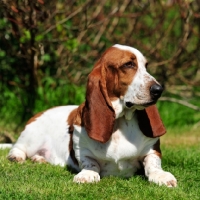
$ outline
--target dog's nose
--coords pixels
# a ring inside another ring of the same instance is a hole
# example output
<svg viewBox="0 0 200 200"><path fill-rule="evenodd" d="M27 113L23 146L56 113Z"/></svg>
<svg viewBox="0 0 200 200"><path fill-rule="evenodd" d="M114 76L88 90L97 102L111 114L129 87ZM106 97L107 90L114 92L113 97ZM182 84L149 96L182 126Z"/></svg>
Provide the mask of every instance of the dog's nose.
<svg viewBox="0 0 200 200"><path fill-rule="evenodd" d="M155 84L151 86L150 89L150 94L153 100L157 100L161 95L163 91L163 87L161 85Z"/></svg>

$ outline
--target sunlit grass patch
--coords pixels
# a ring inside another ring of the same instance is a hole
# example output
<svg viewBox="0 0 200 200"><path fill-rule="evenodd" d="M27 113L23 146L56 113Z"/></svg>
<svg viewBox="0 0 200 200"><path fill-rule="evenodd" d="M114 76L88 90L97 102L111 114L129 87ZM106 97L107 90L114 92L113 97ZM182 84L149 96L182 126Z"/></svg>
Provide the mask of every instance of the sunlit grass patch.
<svg viewBox="0 0 200 200"><path fill-rule="evenodd" d="M161 137L161 144L163 144L173 146L187 146L200 145L200 128L195 128L191 126L187 127L177 127L168 129L166 134L165 135Z"/></svg>
<svg viewBox="0 0 200 200"><path fill-rule="evenodd" d="M74 175L65 168L58 166L53 166L49 164L41 164L33 163L29 160L22 164L9 162L6 158L9 150L0 150L0 169L1 173L0 180L0 199L71 199L79 200L82 199L90 200L97 199L123 199L127 200L138 199L146 199L150 200L159 199L170 199L174 200L181 199L186 200L190 199L194 200L199 199L199 193L200 181L199 177L200 169L200 152L199 145L181 145L177 144L173 145L174 138L176 134L170 133L163 137L163 141L161 144L163 156L162 163L163 169L169 171L174 174L178 181L178 187L174 188L168 188L164 186L158 186L154 183L150 183L144 176L136 175L129 179L125 179L116 177L103 177L99 183L91 184L79 184L73 183L73 177ZM181 137L188 133L184 133L178 138L182 141Z"/></svg>

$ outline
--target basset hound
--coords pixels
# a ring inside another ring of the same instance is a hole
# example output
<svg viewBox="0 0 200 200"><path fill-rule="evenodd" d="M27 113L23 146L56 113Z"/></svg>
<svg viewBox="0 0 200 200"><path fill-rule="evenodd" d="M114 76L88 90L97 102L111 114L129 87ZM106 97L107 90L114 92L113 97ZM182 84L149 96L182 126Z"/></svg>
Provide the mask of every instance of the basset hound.
<svg viewBox="0 0 200 200"><path fill-rule="evenodd" d="M79 106L59 106L37 114L29 120L17 141L9 152L8 159L12 161L22 162L29 157L32 161L39 162L48 162L55 165L69 166L78 172L73 181L79 183L88 183L100 181L100 177L109 176L131 177L139 168L143 167L145 174L149 181L170 187L174 187L178 184L176 178L169 172L164 171L161 167L161 154L159 137L165 133L165 129L155 105L163 90L161 86L146 70L147 61L140 51L134 48L117 44L107 49L95 65L91 73L89 74L86 91L86 99L84 103Z"/></svg>

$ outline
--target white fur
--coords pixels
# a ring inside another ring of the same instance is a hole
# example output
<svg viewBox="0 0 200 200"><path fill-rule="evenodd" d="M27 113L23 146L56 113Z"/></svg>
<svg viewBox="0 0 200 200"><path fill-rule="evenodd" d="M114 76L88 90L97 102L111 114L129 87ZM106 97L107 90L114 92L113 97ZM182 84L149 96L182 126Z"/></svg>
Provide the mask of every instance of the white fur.
<svg viewBox="0 0 200 200"><path fill-rule="evenodd" d="M130 51L136 55L138 66L138 71L135 76L125 95L119 99L112 102L113 108L115 109L116 117L113 133L109 141L104 144L89 138L85 128L74 124L73 143L73 148L75 152L75 156L78 162L79 166L75 164L69 154L69 145L70 137L68 131L69 126L67 122L69 114L78 106L63 106L54 108L46 111L33 122L27 125L16 143L10 151L8 155L9 159L23 162L28 157L34 161L41 162L45 161L57 165L68 165L80 172L74 177L74 182L80 183L91 182L96 182L100 181L100 177L111 175L125 177L131 177L140 167L142 163L144 166L145 173L149 180L160 185L164 184L170 187L176 186L176 180L174 176L168 172L163 171L161 167L161 161L153 149L154 144L157 142L158 138L148 138L141 132L134 111L136 108L141 109L140 103L141 104L148 102L150 98L145 87L149 81L155 80L151 75L146 72L145 65L146 61L142 54L137 50L126 46L116 45L114 46L122 50ZM130 101L138 106L130 109L125 108L125 101Z"/></svg>
<svg viewBox="0 0 200 200"><path fill-rule="evenodd" d="M69 148L68 146L70 138L69 137L67 119L71 111L78 107L76 106L61 106L50 109L45 112L39 117L34 121L26 126L24 130L21 134L16 143L10 151L8 157L12 158L11 157L19 159L22 162L28 157L35 161L39 161L39 156L43 160L43 159L52 164L58 165L65 166L66 164L71 166L73 162L69 156ZM43 156L40 156L41 152Z"/></svg>
<svg viewBox="0 0 200 200"><path fill-rule="evenodd" d="M161 160L157 155L153 154L148 154L144 160L144 163L143 163L145 167L145 175L149 178L147 179L151 182L157 183L159 185L165 185L169 187L175 187L177 184L176 178L169 172L163 171L161 167Z"/></svg>
<svg viewBox="0 0 200 200"><path fill-rule="evenodd" d="M124 105L123 100L119 99L112 101L111 102L113 107L115 111L115 113L116 119L123 116L125 114L124 111Z"/></svg>

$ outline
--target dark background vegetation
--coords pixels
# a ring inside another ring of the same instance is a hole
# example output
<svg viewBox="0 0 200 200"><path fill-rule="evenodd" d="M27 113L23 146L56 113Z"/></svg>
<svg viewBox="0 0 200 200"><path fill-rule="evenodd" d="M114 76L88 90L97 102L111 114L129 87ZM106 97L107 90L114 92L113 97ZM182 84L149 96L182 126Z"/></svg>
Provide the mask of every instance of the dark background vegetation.
<svg viewBox="0 0 200 200"><path fill-rule="evenodd" d="M157 0L58 0L53 1L43 0L0 0L0 127L8 127L14 124L16 128L21 125L31 116L37 112L53 106L71 104L79 104L84 101L86 79L94 64L105 49L117 43L132 46L138 49L145 55L149 62L148 71L156 77L166 89L158 106L165 124L169 127L191 125L200 129L200 99L200 0Z"/></svg>

